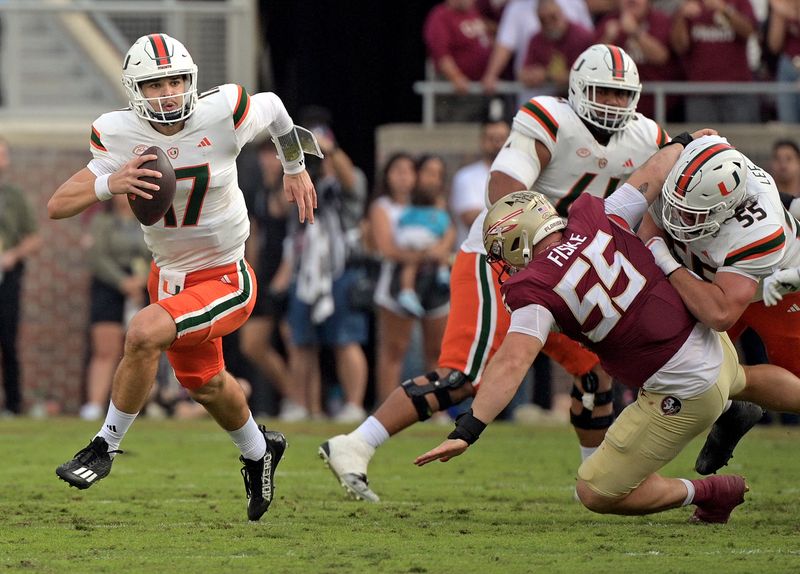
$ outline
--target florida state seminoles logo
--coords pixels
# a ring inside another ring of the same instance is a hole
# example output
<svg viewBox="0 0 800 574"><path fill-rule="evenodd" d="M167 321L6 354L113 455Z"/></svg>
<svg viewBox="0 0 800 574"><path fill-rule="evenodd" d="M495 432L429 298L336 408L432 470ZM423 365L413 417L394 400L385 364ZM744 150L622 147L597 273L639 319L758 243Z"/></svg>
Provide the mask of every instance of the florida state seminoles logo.
<svg viewBox="0 0 800 574"><path fill-rule="evenodd" d="M173 160L177 158L179 154L179 149L176 147L172 147L167 150L167 155Z"/></svg>
<svg viewBox="0 0 800 574"><path fill-rule="evenodd" d="M667 416L672 415L679 413L682 407L681 401L677 397L671 396L666 396L661 402L661 408L662 414Z"/></svg>

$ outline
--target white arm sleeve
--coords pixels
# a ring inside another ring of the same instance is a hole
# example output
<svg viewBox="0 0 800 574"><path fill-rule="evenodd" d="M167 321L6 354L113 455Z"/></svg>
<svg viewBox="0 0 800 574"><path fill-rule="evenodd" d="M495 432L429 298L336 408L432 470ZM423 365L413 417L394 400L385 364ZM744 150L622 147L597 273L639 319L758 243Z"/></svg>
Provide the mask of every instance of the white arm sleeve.
<svg viewBox="0 0 800 574"><path fill-rule="evenodd" d="M495 158L489 171L497 171L505 174L523 184L525 189L531 189L541 171L541 164L535 146L535 139L516 130L512 130L507 142ZM489 199L488 180L485 198L487 209L492 205Z"/></svg>
<svg viewBox="0 0 800 574"><path fill-rule="evenodd" d="M541 305L535 304L531 304L516 310L511 314L510 325L508 332L515 332L535 337L544 344L554 324L554 318L550 311Z"/></svg>
<svg viewBox="0 0 800 574"><path fill-rule="evenodd" d="M605 199L605 213L608 215L615 215L624 219L628 226L632 229L640 222L648 208L647 200L639 191L629 184L627 182Z"/></svg>

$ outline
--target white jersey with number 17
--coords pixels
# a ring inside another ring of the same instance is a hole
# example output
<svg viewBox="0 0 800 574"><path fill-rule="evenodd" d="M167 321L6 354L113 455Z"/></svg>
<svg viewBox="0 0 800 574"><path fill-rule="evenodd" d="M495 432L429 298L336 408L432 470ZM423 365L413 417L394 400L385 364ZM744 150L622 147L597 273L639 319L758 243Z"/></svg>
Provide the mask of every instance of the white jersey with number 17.
<svg viewBox="0 0 800 574"><path fill-rule="evenodd" d="M249 233L249 223L244 199L237 180L236 158L244 145L266 130L273 121L288 118L282 103L274 94L266 93L249 96L243 87L232 84L226 84L202 94L198 100L196 108L181 131L171 136L163 135L129 109L110 112L99 117L93 124L90 145L93 156L87 167L97 176L113 173L136 155L153 145L161 147L167 154L175 170L177 182L176 195L172 206L163 219L151 226L143 226L145 240L158 267L183 272L188 272L225 265L243 258L245 241Z"/></svg>

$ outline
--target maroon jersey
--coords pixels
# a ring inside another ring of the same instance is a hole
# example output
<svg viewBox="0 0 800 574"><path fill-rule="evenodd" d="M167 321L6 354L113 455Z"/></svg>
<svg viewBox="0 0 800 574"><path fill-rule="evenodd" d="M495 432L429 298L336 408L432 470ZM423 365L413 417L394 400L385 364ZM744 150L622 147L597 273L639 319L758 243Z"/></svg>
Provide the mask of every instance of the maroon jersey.
<svg viewBox="0 0 800 574"><path fill-rule="evenodd" d="M541 305L549 310L564 334L588 347L598 355L605 370L626 385L639 387L674 356L687 339L696 322L645 246L632 232L609 219L605 212L603 199L583 193L572 205L562 240L541 254L524 269L512 276L501 288L505 301L512 311L533 304Z"/></svg>

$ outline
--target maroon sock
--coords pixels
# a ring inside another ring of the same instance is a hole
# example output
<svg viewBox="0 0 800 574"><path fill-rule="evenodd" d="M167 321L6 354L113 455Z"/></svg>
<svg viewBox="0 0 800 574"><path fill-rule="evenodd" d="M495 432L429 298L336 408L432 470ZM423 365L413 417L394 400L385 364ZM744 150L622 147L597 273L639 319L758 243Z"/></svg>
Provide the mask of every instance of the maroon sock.
<svg viewBox="0 0 800 574"><path fill-rule="evenodd" d="M700 504L711 499L713 490L711 481L708 477L704 479L697 479L689 481L693 484L695 490L695 494L692 504Z"/></svg>

